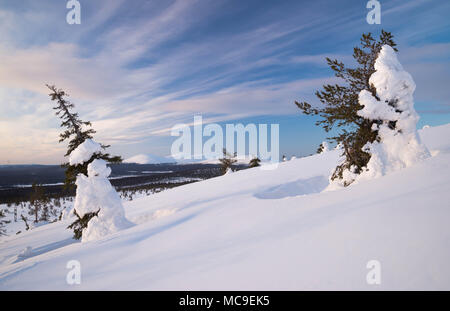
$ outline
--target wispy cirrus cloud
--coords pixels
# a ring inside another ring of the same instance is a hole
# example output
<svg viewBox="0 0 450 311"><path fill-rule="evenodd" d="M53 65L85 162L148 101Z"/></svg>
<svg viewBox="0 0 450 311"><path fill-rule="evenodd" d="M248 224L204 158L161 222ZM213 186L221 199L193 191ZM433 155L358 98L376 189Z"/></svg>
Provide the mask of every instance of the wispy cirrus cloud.
<svg viewBox="0 0 450 311"><path fill-rule="evenodd" d="M54 83L68 91L82 118L92 120L100 141L113 144L127 156L127 145L148 142L149 137L166 135L175 123L190 123L194 114L203 113L205 122L217 122L255 116L297 113L293 101L298 98L316 103L313 93L324 83L334 81L331 72L326 67L325 57L337 58L346 62L351 61L350 48L356 44L361 31L378 31L365 23L365 6L359 1L343 3L289 1L282 3L211 1L170 1L162 2L113 0L109 1L82 1L82 25L65 24L65 4L52 1L26 1L16 4L0 4L0 135L8 138L0 141L0 161L55 163L62 160L63 147L57 144L58 121L53 115L44 83ZM431 98L438 106L449 98L448 90L441 84L448 80L449 62L443 55L448 55L448 40L443 43L426 41L427 34L436 34L449 22L436 17L426 34L418 27L401 25L406 16L420 16L419 9L429 16L448 5L440 0L433 8L420 0L403 7L401 1L386 1L383 25L406 35L400 37L402 60L418 82L417 99L423 101ZM402 43L403 37L415 37L414 42Z"/></svg>

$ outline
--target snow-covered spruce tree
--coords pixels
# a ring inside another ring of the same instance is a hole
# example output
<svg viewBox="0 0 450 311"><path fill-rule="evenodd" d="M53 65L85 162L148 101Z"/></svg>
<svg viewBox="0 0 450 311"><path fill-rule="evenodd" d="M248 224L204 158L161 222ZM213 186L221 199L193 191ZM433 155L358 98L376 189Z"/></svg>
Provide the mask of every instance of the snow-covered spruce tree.
<svg viewBox="0 0 450 311"><path fill-rule="evenodd" d="M334 171L331 176L331 180L343 179L343 172L351 168L355 174L359 174L369 161L371 156L363 147L368 143L374 142L377 138L379 132L373 129L373 124L381 124L382 120L367 119L357 113L363 108L359 101L359 94L364 89L376 97L376 91L369 81L370 77L375 71L375 61L383 45L389 45L397 52L392 34L383 30L378 40L374 39L370 33L362 35L360 46L354 48L353 56L357 63L357 68L346 67L342 62L326 58L328 64L338 78L343 79L344 85L324 85L322 91L317 91L316 95L322 105L316 108L306 102L294 102L305 114L319 116L320 118L315 125L322 126L327 133L334 128L339 128L337 136L329 137L328 140L342 145L343 155L345 159ZM344 180L344 186L349 185Z"/></svg>
<svg viewBox="0 0 450 311"><path fill-rule="evenodd" d="M25 229L28 230L30 229L30 227L28 223L28 219L24 216L23 215L22 213L21 215L21 219L24 223L25 225Z"/></svg>
<svg viewBox="0 0 450 311"><path fill-rule="evenodd" d="M6 235L6 229L5 227L8 222L9 224L9 221L7 221L4 219L6 216L3 210L1 208L0 210L0 236L5 235Z"/></svg>
<svg viewBox="0 0 450 311"><path fill-rule="evenodd" d="M37 223L40 219L39 214L43 209L46 203L47 198L46 198L44 189L41 185L34 183L33 182L32 188L32 192L30 196L29 207L29 214L30 216L34 216L34 222Z"/></svg>
<svg viewBox="0 0 450 311"><path fill-rule="evenodd" d="M257 157L255 157L251 159L249 163L249 166L247 167L251 168L255 167L259 167L260 165L261 160Z"/></svg>
<svg viewBox="0 0 450 311"><path fill-rule="evenodd" d="M121 199L119 195L112 186L108 179L112 169L106 165L106 161L102 159L95 159L87 165L87 176L83 174L78 175L76 181L77 191L74 206L74 214L78 219L67 228L74 229L74 238L79 239L81 238L83 242L95 240L102 237L129 227L132 225L125 217ZM88 139L71 153L69 161L71 165L83 163L87 159L92 159L95 153L101 150L101 145L89 139Z"/></svg>
<svg viewBox="0 0 450 311"><path fill-rule="evenodd" d="M63 120L60 126L67 129L60 136L60 142L69 140L67 152L65 156L69 156L69 162L62 165L66 168L66 186L70 186L75 182L77 189L74 207L74 214L77 219L68 227L74 231L74 239L92 240L131 225L125 218L121 200L107 178L111 172L110 168L106 166L107 162L112 163L118 163L122 161L120 156L111 156L103 151L110 146L100 144L92 140L92 136L95 132L92 128L84 129L82 127L91 127L91 123L81 121L76 113L72 112L74 105L64 98L68 94L54 86L46 85L52 92L49 97L58 103L54 108L58 116Z"/></svg>
<svg viewBox="0 0 450 311"><path fill-rule="evenodd" d="M413 93L416 86L410 74L404 70L397 58L396 52L390 45L384 45L380 51L374 65L375 71L370 77L369 82L376 94L363 89L359 94L359 103L363 108L358 111L358 116L370 121L376 121L372 126L372 131L377 133L376 140L369 142L362 148L364 152L371 154L371 158L357 177L351 167L343 173L344 180L348 183L356 179L369 179L378 177L395 170L409 166L429 156L429 151L421 142L416 127L419 117L414 108Z"/></svg>
<svg viewBox="0 0 450 311"><path fill-rule="evenodd" d="M233 164L237 162L236 156L237 156L236 152L233 154L228 153L224 147L223 152L223 158L220 158L219 161L221 164L221 170L223 174L229 173L232 168Z"/></svg>
<svg viewBox="0 0 450 311"><path fill-rule="evenodd" d="M52 109L56 110L56 115L62 119L61 127L66 129L60 136L59 143L68 140L68 148L65 157L69 156L72 152L74 150L87 139L92 139L96 131L91 126L91 122L87 121L85 122L79 119L78 113L70 111L76 106L64 98L69 95L65 91L58 89L53 85L46 85L52 91L49 95L52 101L56 101L57 105ZM102 150L94 154L92 159L77 165L71 165L68 163L61 164L65 169L65 183L66 189L73 185L77 175L81 173L87 176L87 165L95 159L102 159L110 163L118 163L122 162L122 158L119 156L113 156L103 151L110 146L108 145L101 145ZM84 127L89 127L88 129L84 129Z"/></svg>

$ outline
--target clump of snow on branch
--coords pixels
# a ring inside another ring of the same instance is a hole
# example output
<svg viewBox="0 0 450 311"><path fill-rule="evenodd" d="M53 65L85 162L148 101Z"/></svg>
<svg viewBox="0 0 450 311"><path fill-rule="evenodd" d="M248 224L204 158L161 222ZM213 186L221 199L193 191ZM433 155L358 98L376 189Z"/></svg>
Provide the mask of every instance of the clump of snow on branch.
<svg viewBox="0 0 450 311"><path fill-rule="evenodd" d="M79 173L76 182L77 187L74 208L81 218L86 214L99 211L98 215L92 218L89 222L87 228L84 229L82 235L82 242L95 240L110 234L129 227L132 225L125 217L124 209L120 197L112 186L108 179L112 169L106 166L106 161L99 159L95 159L87 166L88 176ZM99 144L91 140L87 140L73 151L70 157L71 163L81 164L89 160L98 150Z"/></svg>
<svg viewBox="0 0 450 311"><path fill-rule="evenodd" d="M86 139L83 143L79 145L76 149L71 152L69 159L69 164L72 165L78 165L83 163L89 161L94 154L99 153L100 153L102 149L100 144L97 143L90 139Z"/></svg>
<svg viewBox="0 0 450 311"><path fill-rule="evenodd" d="M320 154L327 152L330 150L329 144L325 141L324 140L321 144L321 149Z"/></svg>
<svg viewBox="0 0 450 311"><path fill-rule="evenodd" d="M369 81L376 89L376 94L379 100L366 90L361 91L359 95L359 102L364 108L358 111L358 115L370 120L382 120L381 125L374 124L372 130L378 130L379 141L366 144L362 149L372 154L366 168L356 179L370 179L379 177L393 171L410 166L430 155L427 149L421 142L417 132L416 127L419 117L414 108L413 92L416 86L410 74L404 70L397 58L395 51L389 46L385 44L380 52L374 66L376 71L372 75ZM345 178L355 178L350 171Z"/></svg>
<svg viewBox="0 0 450 311"><path fill-rule="evenodd" d="M340 143L336 145L334 149L335 150L342 150L343 149L343 145L344 144Z"/></svg>

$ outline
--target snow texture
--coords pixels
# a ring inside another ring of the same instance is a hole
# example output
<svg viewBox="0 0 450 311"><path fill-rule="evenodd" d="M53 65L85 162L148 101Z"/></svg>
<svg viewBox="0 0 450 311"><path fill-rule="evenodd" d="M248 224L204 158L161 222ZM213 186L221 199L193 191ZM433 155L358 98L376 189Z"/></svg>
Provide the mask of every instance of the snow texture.
<svg viewBox="0 0 450 311"><path fill-rule="evenodd" d="M100 144L97 143L90 139L86 139L83 143L78 146L75 150L73 150L69 157L69 164L72 165L77 165L81 164L90 160L93 154L100 153L102 149Z"/></svg>

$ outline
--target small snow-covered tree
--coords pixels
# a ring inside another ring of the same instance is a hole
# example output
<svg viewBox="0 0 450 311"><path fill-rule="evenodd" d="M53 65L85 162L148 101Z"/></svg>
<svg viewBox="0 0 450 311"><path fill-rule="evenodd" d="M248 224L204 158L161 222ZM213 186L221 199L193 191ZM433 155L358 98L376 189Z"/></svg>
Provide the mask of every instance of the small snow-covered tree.
<svg viewBox="0 0 450 311"><path fill-rule="evenodd" d="M85 130L85 127L91 127L91 123L80 120L78 114L71 111L75 105L64 98L69 95L54 86L46 85L53 92L48 95L58 104L53 108L62 120L61 127L67 128L60 136L60 142L69 140L67 152L65 156L69 156L69 162L62 165L66 168L66 186L70 186L75 182L77 186L77 190L74 208L74 215L78 218L68 228L73 230L75 239L89 240L113 232L130 224L125 218L120 199L107 178L111 172L110 168L106 166L107 162L112 163L118 163L122 161L121 156L111 156L103 151L110 146L101 144L92 140L95 131L91 128Z"/></svg>
<svg viewBox="0 0 450 311"><path fill-rule="evenodd" d="M47 200L48 201L44 201L42 206L41 213L39 220L39 221L43 221L47 222L50 221L50 217L51 215L54 211L52 208L51 203Z"/></svg>
<svg viewBox="0 0 450 311"><path fill-rule="evenodd" d="M44 188L40 185L35 183L33 183L32 188L32 192L30 196L29 207L29 215L33 216L34 218L34 222L36 223L40 220L39 215L40 213L43 209L46 202L45 192Z"/></svg>
<svg viewBox="0 0 450 311"><path fill-rule="evenodd" d="M343 179L343 171L347 171L351 168L358 175L369 162L371 155L362 148L368 143L376 140L378 133L372 130L372 126L381 122L380 120L367 119L357 114L362 107L358 99L360 92L365 89L375 95L376 91L369 81L370 77L375 72L374 63L383 45L389 45L396 51L395 44L391 33L382 30L379 39L374 39L370 33L362 35L360 46L354 48L353 55L357 65L355 68L349 68L339 61L326 58L328 64L334 72L336 77L342 80L343 84L328 84L323 86L323 90L315 92L321 104L315 107L306 102L294 102L304 114L318 116L319 120L315 123L323 128L327 132L337 128L339 131L337 136L327 138L332 142L341 143L345 161L338 165L332 174L331 179Z"/></svg>
<svg viewBox="0 0 450 311"><path fill-rule="evenodd" d="M261 166L260 165L261 160L257 157L255 157L251 159L249 163L249 168L257 167Z"/></svg>
<svg viewBox="0 0 450 311"><path fill-rule="evenodd" d="M379 53L374 65L375 71L370 77L369 82L374 89L375 93L363 89L359 95L359 103L363 108L357 112L359 116L370 121L376 121L372 126L372 131L377 133L377 137L373 142L369 142L363 147L363 151L371 154L371 158L361 173L359 178L374 178L395 170L409 166L429 156L429 151L421 142L416 127L419 117L414 108L413 92L416 86L410 74L403 69L393 48L388 45L384 45ZM356 178L350 167L344 174L349 183Z"/></svg>
<svg viewBox="0 0 450 311"><path fill-rule="evenodd" d="M14 207L13 211L14 217L14 222L17 222L17 216L18 202L14 202Z"/></svg>
<svg viewBox="0 0 450 311"><path fill-rule="evenodd" d="M319 154L329 151L329 147L328 143L324 141L324 142L321 143L317 150L318 155Z"/></svg>
<svg viewBox="0 0 450 311"><path fill-rule="evenodd" d="M5 226L9 222L4 219L6 216L3 210L1 208L0 211L0 236L2 235L6 235L6 230Z"/></svg>
<svg viewBox="0 0 450 311"><path fill-rule="evenodd" d="M104 236L118 231L127 228L132 225L126 218L120 197L111 184L108 179L112 169L106 165L106 161L99 159L95 159L87 165L87 176L83 174L78 175L76 181L77 191L74 206L74 213L77 218L68 228L73 229L75 239L82 239L82 242L95 240ZM91 159L95 153L101 151L101 145L89 139L88 139L70 154L69 164L73 165L80 164Z"/></svg>
<svg viewBox="0 0 450 311"><path fill-rule="evenodd" d="M21 218L25 225L25 229L28 230L30 229L30 227L28 223L28 219L24 216L22 215L24 214L21 214Z"/></svg>
<svg viewBox="0 0 450 311"><path fill-rule="evenodd" d="M233 154L228 153L226 149L224 147L223 152L223 156L219 161L221 164L221 170L223 174L227 173L228 171L232 169L233 164L237 162L236 156L237 156L236 152Z"/></svg>
<svg viewBox="0 0 450 311"><path fill-rule="evenodd" d="M56 101L57 105L52 109L56 110L56 115L62 119L61 127L66 129L60 135L59 143L68 140L68 148L65 157L69 156L75 149L87 139L92 139L95 131L91 126L91 122L80 120L78 113L71 111L76 106L65 98L69 94L53 85L47 85L51 92L49 95L52 101ZM113 156L103 151L110 146L108 145L101 145L101 150L95 153L91 159L76 165L70 165L70 163L64 163L62 166L66 168L65 175L65 183L66 189L74 184L77 175L81 173L87 176L87 165L95 159L103 159L110 163L120 163L123 159L119 156Z"/></svg>

